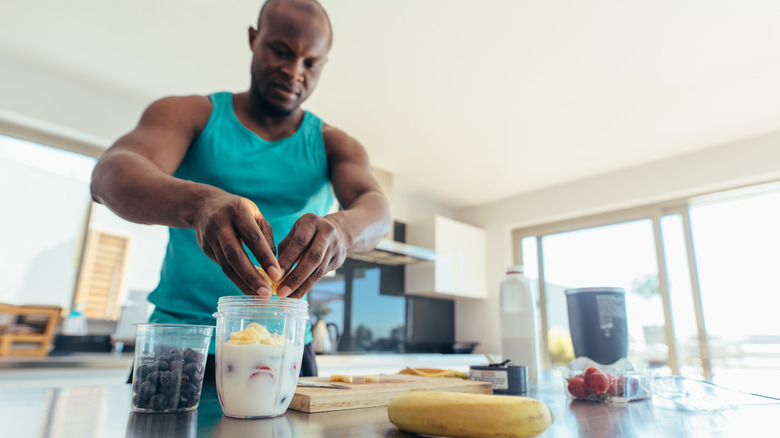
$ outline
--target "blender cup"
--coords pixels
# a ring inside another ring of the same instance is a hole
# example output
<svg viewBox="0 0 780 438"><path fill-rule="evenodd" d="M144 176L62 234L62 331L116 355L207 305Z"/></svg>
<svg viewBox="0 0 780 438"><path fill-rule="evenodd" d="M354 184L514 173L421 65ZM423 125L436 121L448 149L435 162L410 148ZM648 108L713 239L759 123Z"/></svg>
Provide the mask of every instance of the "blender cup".
<svg viewBox="0 0 780 438"><path fill-rule="evenodd" d="M216 345L216 385L221 406L226 416L236 418L267 418L282 415L290 405L296 389L302 359L308 313L308 303L304 300L277 297L269 298L253 296L229 296L220 298L217 312L213 315L217 318Z"/></svg>
<svg viewBox="0 0 780 438"><path fill-rule="evenodd" d="M191 411L197 409L202 387L203 374L213 329L212 326L172 324L144 324L136 324L136 339L132 389L132 401L131 408L133 412L150 413L165 413Z"/></svg>

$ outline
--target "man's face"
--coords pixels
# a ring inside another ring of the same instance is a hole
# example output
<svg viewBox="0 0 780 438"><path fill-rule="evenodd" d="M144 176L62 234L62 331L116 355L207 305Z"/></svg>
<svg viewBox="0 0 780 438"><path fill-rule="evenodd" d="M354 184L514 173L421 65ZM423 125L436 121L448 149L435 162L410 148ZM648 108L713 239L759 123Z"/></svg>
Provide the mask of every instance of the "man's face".
<svg viewBox="0 0 780 438"><path fill-rule="evenodd" d="M259 26L258 30L250 29L250 45L253 52L251 93L261 101L265 107L278 115L291 114L306 100L314 89L329 52L331 39L330 30L324 17L288 6L280 5L266 13Z"/></svg>

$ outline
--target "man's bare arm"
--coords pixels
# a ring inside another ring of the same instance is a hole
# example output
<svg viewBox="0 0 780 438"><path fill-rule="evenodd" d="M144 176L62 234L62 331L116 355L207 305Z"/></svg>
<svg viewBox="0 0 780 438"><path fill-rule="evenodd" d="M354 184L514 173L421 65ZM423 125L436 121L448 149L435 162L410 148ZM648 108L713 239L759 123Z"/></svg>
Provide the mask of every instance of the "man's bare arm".
<svg viewBox="0 0 780 438"><path fill-rule="evenodd" d="M389 204L379 185L370 173L368 156L363 146L340 130L326 126L323 131L329 166L329 176L337 198L343 209L335 213L322 217L311 214L305 215L297 221L288 235L279 244L279 263L283 273L291 269L297 260L298 265L282 283L278 291L278 295L300 298L325 274L341 266L348 252L372 249L390 229L390 209Z"/></svg>

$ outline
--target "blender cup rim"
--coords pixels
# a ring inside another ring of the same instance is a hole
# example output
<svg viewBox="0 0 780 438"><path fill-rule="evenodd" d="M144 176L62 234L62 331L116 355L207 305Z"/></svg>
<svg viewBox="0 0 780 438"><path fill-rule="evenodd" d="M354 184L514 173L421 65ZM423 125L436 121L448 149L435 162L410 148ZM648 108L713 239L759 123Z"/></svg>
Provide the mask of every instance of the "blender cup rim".
<svg viewBox="0 0 780 438"><path fill-rule="evenodd" d="M162 323L131 323L138 329L150 328L157 329L161 329L167 331L175 331L190 330L196 333L202 333L202 335L210 337L215 326L204 325L184 324Z"/></svg>
<svg viewBox="0 0 780 438"><path fill-rule="evenodd" d="M569 295L581 293L593 293L597 292L606 293L625 293L625 289L621 287L585 287L581 288L571 288L564 291L566 295Z"/></svg>

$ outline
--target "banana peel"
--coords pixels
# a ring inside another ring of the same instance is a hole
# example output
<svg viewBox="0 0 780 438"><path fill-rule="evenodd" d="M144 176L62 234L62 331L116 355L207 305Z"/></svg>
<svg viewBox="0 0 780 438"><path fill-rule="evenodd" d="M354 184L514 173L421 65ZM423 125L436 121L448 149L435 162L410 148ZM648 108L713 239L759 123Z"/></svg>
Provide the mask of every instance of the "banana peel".
<svg viewBox="0 0 780 438"><path fill-rule="evenodd" d="M437 369L429 368L413 368L407 367L396 374L416 375L426 377L452 377L464 379L468 379L468 374L454 370Z"/></svg>

